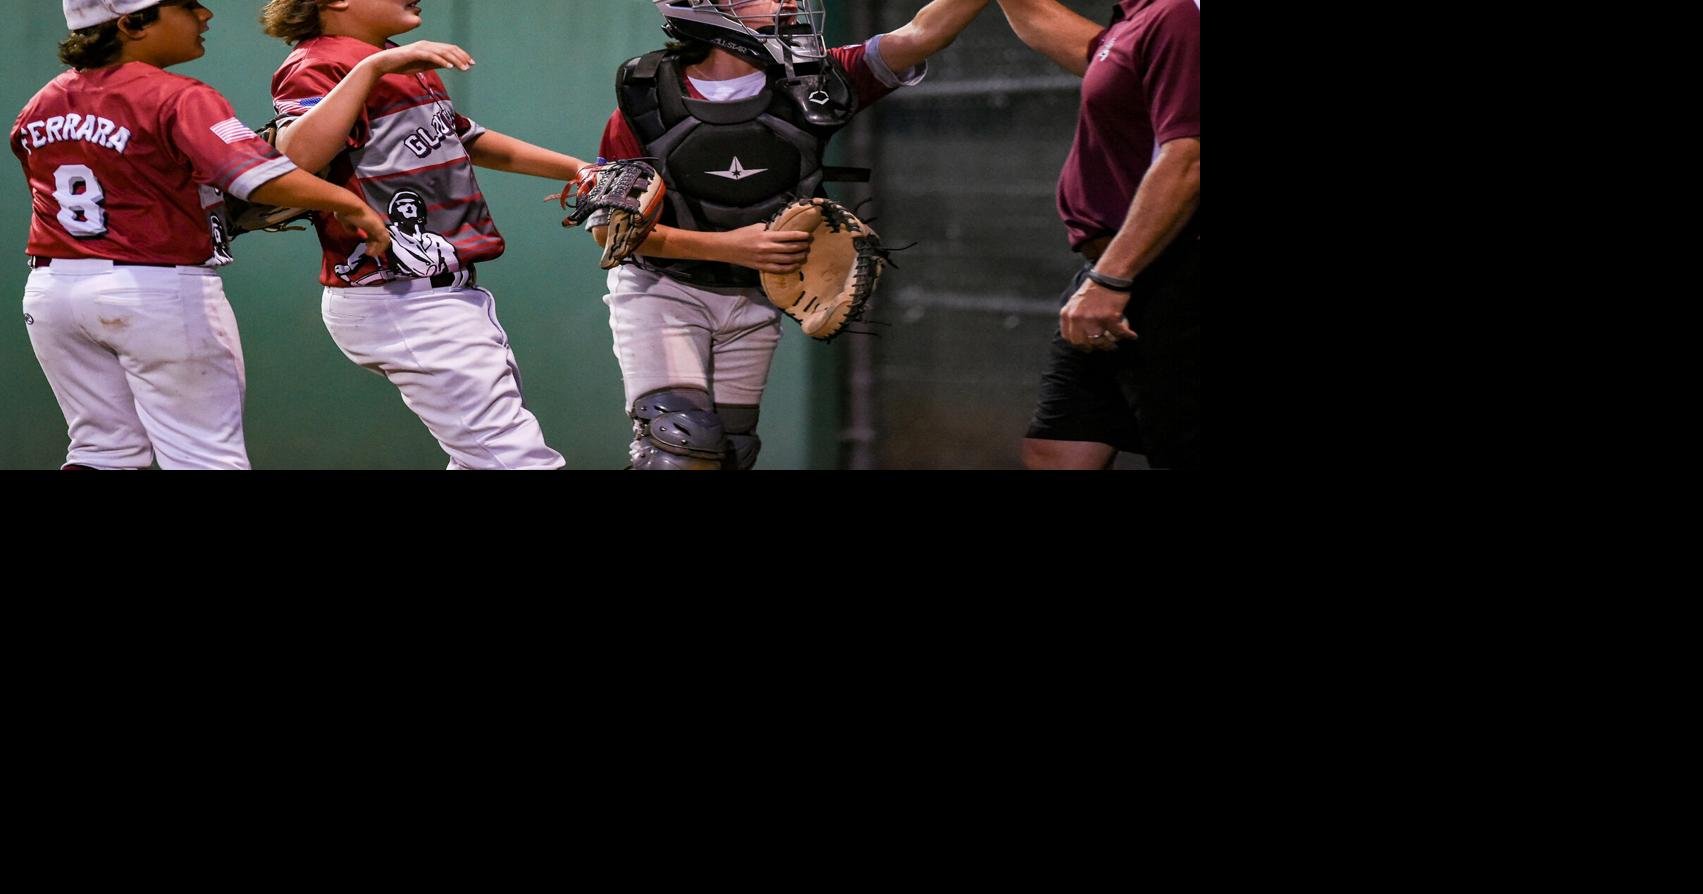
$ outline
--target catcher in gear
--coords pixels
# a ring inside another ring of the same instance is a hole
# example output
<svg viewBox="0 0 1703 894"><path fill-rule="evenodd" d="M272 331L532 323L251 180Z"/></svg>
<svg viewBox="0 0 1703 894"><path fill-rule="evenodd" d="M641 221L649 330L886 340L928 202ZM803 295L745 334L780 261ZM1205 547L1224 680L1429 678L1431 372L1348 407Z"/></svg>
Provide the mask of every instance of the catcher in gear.
<svg viewBox="0 0 1703 894"><path fill-rule="evenodd" d="M868 172L835 168L823 162L827 144L858 112L900 87L921 82L930 56L947 46L988 4L988 0L932 0L902 27L849 46L829 48L822 32L826 13L822 0L652 0L673 44L625 62L617 71L616 108L606 126L598 155L609 159L650 158L665 187L660 218L629 259L610 268L606 301L634 436L630 451L635 469L750 469L762 445L756 433L760 404L780 334L781 306L787 304L814 337L829 338L860 312L881 271L879 241L860 224L865 242L822 252L822 257L853 257L839 281L850 286L847 300L829 302L824 276L806 270L819 242L838 241L855 217L820 203L789 217L786 209L800 199L826 199L823 183L867 178ZM612 239L608 228L587 223L602 244ZM766 275L778 278L767 296L761 279Z"/></svg>

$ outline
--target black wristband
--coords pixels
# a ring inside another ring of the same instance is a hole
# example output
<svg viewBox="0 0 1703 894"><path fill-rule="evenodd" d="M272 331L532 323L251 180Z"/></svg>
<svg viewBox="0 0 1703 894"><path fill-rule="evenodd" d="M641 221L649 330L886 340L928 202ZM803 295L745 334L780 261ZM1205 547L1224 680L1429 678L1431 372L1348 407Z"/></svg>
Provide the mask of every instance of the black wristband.
<svg viewBox="0 0 1703 894"><path fill-rule="evenodd" d="M1120 279L1097 272L1093 267L1089 267L1086 272L1087 278L1107 289L1127 294L1133 290L1134 279Z"/></svg>

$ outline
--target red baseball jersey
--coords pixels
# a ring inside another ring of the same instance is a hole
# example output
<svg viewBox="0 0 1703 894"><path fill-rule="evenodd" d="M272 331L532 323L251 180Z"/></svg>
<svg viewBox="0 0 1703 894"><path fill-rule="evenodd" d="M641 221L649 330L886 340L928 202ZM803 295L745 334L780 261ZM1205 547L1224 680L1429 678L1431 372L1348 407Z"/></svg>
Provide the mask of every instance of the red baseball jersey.
<svg viewBox="0 0 1703 894"><path fill-rule="evenodd" d="M333 161L329 179L360 195L377 210L388 211L393 245L388 267L367 256L361 239L329 215L316 215L316 226L324 252L320 281L329 287L368 286L398 279L428 277L453 272L501 256L505 247L476 180L467 147L486 131L454 110L441 78L434 72L383 75L372 90L347 140L347 150ZM274 75L271 92L279 115L304 116L362 60L380 49L350 36L321 36L301 42Z"/></svg>
<svg viewBox="0 0 1703 894"><path fill-rule="evenodd" d="M38 256L186 265L229 263L222 218L223 191L245 199L260 186L296 168L237 118L230 104L209 85L138 61L106 68L62 72L33 97L18 116L10 133L11 148L22 164L32 193L32 223L26 252Z"/></svg>

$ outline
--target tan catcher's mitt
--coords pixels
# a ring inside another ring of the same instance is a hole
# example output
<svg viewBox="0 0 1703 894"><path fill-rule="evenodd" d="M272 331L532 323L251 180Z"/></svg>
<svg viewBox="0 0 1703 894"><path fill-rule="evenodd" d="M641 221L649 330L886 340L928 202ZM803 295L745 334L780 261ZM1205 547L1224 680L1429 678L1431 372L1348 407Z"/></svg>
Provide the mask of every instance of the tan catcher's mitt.
<svg viewBox="0 0 1703 894"><path fill-rule="evenodd" d="M839 334L847 323L860 319L886 265L886 254L876 233L849 209L827 198L802 199L781 210L767 225L770 230L795 230L813 234L807 259L801 271L789 274L761 273L761 286L771 302L797 320L807 335L826 342Z"/></svg>

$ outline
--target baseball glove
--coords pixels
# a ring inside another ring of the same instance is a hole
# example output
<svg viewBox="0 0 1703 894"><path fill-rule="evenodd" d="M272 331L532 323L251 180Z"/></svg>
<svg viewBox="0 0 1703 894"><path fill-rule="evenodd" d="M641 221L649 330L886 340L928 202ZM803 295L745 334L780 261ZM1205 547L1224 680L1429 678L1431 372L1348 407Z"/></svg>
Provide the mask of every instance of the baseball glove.
<svg viewBox="0 0 1703 894"><path fill-rule="evenodd" d="M261 230L276 232L305 229L288 226L292 222L310 217L317 212L305 209L281 207L255 203L227 194L225 198L225 218L231 230L228 238L233 239L246 232ZM280 116L256 129L257 135L276 149L278 134L282 127L280 123L286 116ZM330 172L328 167L317 174L323 179Z"/></svg>
<svg viewBox="0 0 1703 894"><path fill-rule="evenodd" d="M761 273L761 286L771 302L798 321L806 334L821 341L830 341L849 322L860 319L885 267L888 258L877 234L848 208L824 197L800 200L784 208L769 223L768 228L805 231L813 234L808 257L801 271L789 274Z"/></svg>
<svg viewBox="0 0 1703 894"><path fill-rule="evenodd" d="M654 167L642 160L632 159L605 162L599 158L599 163L582 169L577 179L569 183L560 194L554 196L569 213L562 223L565 228L585 224L590 227L607 226L607 236L600 264L603 269L613 268L627 259L641 246L654 227L663 209L666 190L663 179Z"/></svg>

